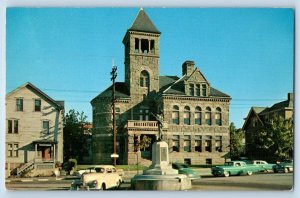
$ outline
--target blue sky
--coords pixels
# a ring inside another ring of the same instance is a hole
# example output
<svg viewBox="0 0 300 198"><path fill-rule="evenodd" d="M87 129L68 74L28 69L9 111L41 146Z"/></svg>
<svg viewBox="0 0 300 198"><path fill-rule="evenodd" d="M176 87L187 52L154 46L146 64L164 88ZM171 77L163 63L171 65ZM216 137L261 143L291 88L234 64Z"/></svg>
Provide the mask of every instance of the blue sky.
<svg viewBox="0 0 300 198"><path fill-rule="evenodd" d="M251 106L270 106L275 103L286 99L287 93L293 91L294 31L294 9L260 9L216 9L175 8L171 9L145 8L146 12L158 29L162 32L160 43L160 75L174 75L181 76L181 65L186 60L193 60L200 69L212 86L228 94L232 97L230 109L230 121L240 128ZM122 41L127 29L131 26L138 12L138 8L113 8L67 9L61 8L53 9L12 8L7 10L7 84L7 93L28 81L32 83L56 100L65 100L66 110L73 109L86 112L88 120L92 120L92 111L90 101L97 95L111 84L110 74L113 57L118 68L118 74L117 81L124 81L124 49Z"/></svg>

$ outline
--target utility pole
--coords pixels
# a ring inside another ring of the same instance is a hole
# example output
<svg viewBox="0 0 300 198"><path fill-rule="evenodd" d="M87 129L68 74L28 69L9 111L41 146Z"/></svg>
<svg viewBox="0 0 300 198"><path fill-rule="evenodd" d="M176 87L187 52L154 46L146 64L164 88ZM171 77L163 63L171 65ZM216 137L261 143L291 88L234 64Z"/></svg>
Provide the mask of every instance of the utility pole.
<svg viewBox="0 0 300 198"><path fill-rule="evenodd" d="M116 99L115 94L115 80L117 76L117 66L114 65L114 63L113 61L111 76L112 76L111 79L113 84L112 85L112 101L113 117L113 154L111 156L113 159L113 163L115 167L116 165L116 159L118 156L116 152L116 123L115 106Z"/></svg>

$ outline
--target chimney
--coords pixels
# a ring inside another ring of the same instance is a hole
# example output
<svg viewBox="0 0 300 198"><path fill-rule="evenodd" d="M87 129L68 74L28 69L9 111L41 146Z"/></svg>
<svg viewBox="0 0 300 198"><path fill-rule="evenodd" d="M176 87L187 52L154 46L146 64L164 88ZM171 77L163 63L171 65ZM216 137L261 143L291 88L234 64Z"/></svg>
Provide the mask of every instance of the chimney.
<svg viewBox="0 0 300 198"><path fill-rule="evenodd" d="M288 93L288 101L293 101L293 93Z"/></svg>
<svg viewBox="0 0 300 198"><path fill-rule="evenodd" d="M185 61L182 65L182 75L185 75L190 76L194 70L195 63L193 62L195 61Z"/></svg>

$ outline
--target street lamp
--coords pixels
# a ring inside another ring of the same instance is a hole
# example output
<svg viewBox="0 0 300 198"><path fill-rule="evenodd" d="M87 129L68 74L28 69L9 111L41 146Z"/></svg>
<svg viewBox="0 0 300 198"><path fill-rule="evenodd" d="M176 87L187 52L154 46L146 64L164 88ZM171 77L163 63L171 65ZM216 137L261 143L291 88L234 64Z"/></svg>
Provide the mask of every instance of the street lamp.
<svg viewBox="0 0 300 198"><path fill-rule="evenodd" d="M113 154L111 156L113 159L113 163L115 167L116 165L116 159L118 158L118 154L116 152L116 124L115 107L116 98L115 95L115 80L117 76L117 66L114 65L114 63L113 61L112 72L110 73L112 77L111 78L113 84L112 85L113 90L112 91L112 101L113 117Z"/></svg>

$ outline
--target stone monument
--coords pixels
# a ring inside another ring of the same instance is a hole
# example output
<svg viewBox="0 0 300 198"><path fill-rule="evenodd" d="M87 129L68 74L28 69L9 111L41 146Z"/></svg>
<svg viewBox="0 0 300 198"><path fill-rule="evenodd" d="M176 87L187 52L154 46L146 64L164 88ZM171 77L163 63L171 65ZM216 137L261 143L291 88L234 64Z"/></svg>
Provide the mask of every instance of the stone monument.
<svg viewBox="0 0 300 198"><path fill-rule="evenodd" d="M162 139L161 134L162 122L159 117L154 116L157 118L159 131L158 138L156 142L152 146L152 163L148 169L144 171L142 175L136 175L133 179L132 177L131 183L132 189L139 190L186 190L191 188L191 180L186 175L182 174L178 174L178 170L173 169L169 161L168 145L166 142L161 140Z"/></svg>

